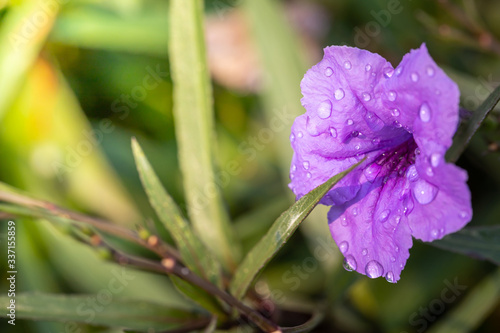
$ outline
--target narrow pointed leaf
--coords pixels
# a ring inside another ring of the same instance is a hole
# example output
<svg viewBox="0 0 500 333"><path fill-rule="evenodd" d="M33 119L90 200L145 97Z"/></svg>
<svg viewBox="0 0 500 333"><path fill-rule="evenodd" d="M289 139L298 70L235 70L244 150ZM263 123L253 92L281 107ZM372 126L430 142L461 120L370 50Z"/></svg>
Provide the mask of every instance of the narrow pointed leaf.
<svg viewBox="0 0 500 333"><path fill-rule="evenodd" d="M476 132L479 128L484 120L490 112L494 109L496 105L500 100L500 86L498 86L486 99L478 108L473 114L471 118L467 124L465 130L460 132L454 139L452 145L447 153L447 160L451 162L456 162L465 149L469 143L472 137Z"/></svg>
<svg viewBox="0 0 500 333"><path fill-rule="evenodd" d="M309 214L330 189L358 165L364 161L364 159L348 169L332 177L328 181L314 189L296 202L275 221L267 233L251 251L247 255L236 271L230 286L230 291L236 298L240 298L244 296L248 288L256 276L261 270L274 256L278 251L289 239L300 224Z"/></svg>
<svg viewBox="0 0 500 333"><path fill-rule="evenodd" d="M132 144L133 151L138 171L143 185L151 204L159 218L171 235L175 242L184 262L193 272L219 286L222 286L222 280L220 266L192 229L190 224L185 220L174 201L164 188L145 156L141 148L134 138ZM214 298L209 295L204 291L195 287L190 288L175 277L173 280L176 286L196 301L205 306L209 306L212 311L214 307L220 310Z"/></svg>
<svg viewBox="0 0 500 333"><path fill-rule="evenodd" d="M479 259L487 260L497 265L500 265L500 226L489 226L487 227L470 227L449 235L440 240L433 241L431 244L439 248L473 257Z"/></svg>
<svg viewBox="0 0 500 333"><path fill-rule="evenodd" d="M212 100L212 90L207 67L203 28L203 0L170 0L169 53L173 83L174 104L173 108L180 163L188 207L188 213L191 221L205 245L210 248L226 268L233 269L238 259L238 255L228 217L215 176L214 157L214 143L215 139Z"/></svg>
<svg viewBox="0 0 500 333"><path fill-rule="evenodd" d="M170 308L166 306L144 301L119 299L111 292L119 286L114 281L113 288L101 290L102 297L109 297L110 302L98 308L94 307L88 302L97 296L95 295L63 295L32 293L17 294L15 299L16 319L23 319L85 323L93 325L116 327L123 327L131 329L146 330L150 329L163 330L180 328L188 324L199 321L208 321L206 317L202 317L198 314L188 312L184 310ZM11 299L6 296L0 296L0 304L3 309L8 308ZM5 317L7 312L3 310L1 316Z"/></svg>

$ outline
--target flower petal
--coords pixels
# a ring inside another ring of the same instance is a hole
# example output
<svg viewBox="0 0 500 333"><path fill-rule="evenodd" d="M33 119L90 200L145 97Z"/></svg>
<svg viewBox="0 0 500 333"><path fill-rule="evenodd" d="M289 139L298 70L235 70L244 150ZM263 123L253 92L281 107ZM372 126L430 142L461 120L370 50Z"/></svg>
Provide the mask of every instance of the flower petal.
<svg viewBox="0 0 500 333"><path fill-rule="evenodd" d="M385 180L378 179L373 183L365 183L354 199L340 206L333 206L328 215L331 233L337 245L345 257L345 263L353 269L372 278L383 276L390 282L397 282L409 256L409 249L412 245L411 233L405 213L404 194L408 192L408 181L403 178L391 177ZM400 196L399 200L394 198Z"/></svg>
<svg viewBox="0 0 500 333"><path fill-rule="evenodd" d="M422 153L429 155L436 153L443 155L450 146L459 121L458 107L459 103L459 91L457 86L436 64L430 56L425 45L423 43L420 48L412 51L405 56L390 79L384 81L377 88L377 92L381 96L378 115L386 122L390 121L384 109L392 110L391 114L393 121L396 121L413 134L414 138Z"/></svg>
<svg viewBox="0 0 500 333"><path fill-rule="evenodd" d="M464 227L471 220L472 214L471 199L470 192L466 183L467 179L467 173L454 165L443 161L436 167L429 169L431 163L421 155L416 159L416 169L419 176L417 180L410 184L414 201L414 209L408 217L409 223L413 236L424 241L430 241L441 238Z"/></svg>

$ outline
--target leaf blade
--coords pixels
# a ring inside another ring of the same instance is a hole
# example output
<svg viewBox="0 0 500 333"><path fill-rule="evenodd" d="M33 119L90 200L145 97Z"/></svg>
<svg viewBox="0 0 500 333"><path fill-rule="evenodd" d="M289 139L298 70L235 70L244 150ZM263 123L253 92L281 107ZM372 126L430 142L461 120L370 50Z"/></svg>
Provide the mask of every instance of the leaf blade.
<svg viewBox="0 0 500 333"><path fill-rule="evenodd" d="M326 182L311 191L296 202L277 219L266 234L252 250L247 255L236 271L230 285L230 292L237 298L243 297L251 283L260 271L272 258L291 236L300 224L309 214L329 190L351 171L364 161L363 159L346 170L332 177Z"/></svg>
<svg viewBox="0 0 500 333"><path fill-rule="evenodd" d="M174 84L174 117L181 169L188 207L188 214L201 239L207 247L211 249L227 269L231 270L238 260L239 250L235 247L227 213L224 207L219 187L215 179L214 154L213 148L214 134L213 114L211 94L211 86L207 66L203 29L203 2L199 0L171 0L170 5L170 27L169 55L171 62L172 77Z"/></svg>
<svg viewBox="0 0 500 333"><path fill-rule="evenodd" d="M96 295L63 295L32 293L24 293L16 296L15 300L16 312L16 318L36 320L65 321L72 321L82 323L89 323L90 314L93 314L89 324L116 327L126 327L132 329L144 329L155 328L160 330L179 328L194 321L204 319L198 315L182 310L171 308L150 302L134 300L116 299L110 290L102 289L109 293L112 301L101 307L102 311L92 311L88 306L89 299ZM0 296L0 304L4 307L9 307L10 298L6 296ZM1 316L6 317L6 311Z"/></svg>
<svg viewBox="0 0 500 333"><path fill-rule="evenodd" d="M469 143L472 137L476 132L479 128L482 123L487 116L495 107L500 100L500 86L498 86L485 100L478 108L473 114L466 127L464 131L459 134L454 138L453 143L447 153L447 160L451 162L456 162L465 149Z"/></svg>

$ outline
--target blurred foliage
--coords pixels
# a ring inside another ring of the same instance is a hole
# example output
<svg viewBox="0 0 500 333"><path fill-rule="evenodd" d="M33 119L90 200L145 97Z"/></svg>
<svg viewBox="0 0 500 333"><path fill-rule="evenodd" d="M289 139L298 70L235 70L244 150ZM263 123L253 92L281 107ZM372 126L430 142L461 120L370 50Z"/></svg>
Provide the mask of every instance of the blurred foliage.
<svg viewBox="0 0 500 333"><path fill-rule="evenodd" d="M163 186L186 216L188 212L179 162L173 111L173 83L170 75L169 42L169 0L0 0L0 180L40 198L92 215L102 216L122 226L146 225L173 245L173 239L155 214L142 187L129 143L136 136ZM294 202L285 184L291 154L288 139L292 118L301 112L299 84L304 71L321 58L323 46L345 44L375 51L397 65L403 54L425 42L432 56L460 86L462 107L474 111L500 83L500 2L493 0L418 1L366 0L337 1L205 0L205 30L210 73L212 78L216 137L209 144L216 158L215 172L237 240L246 254L264 235L281 212ZM420 332L429 327L455 332L453 325L460 325L461 332L499 332L499 279L495 266L416 241L400 281L396 285L343 271L339 253L328 231L324 209L318 207L264 270L251 292L253 305L276 316L285 327L304 323L323 301L330 305L324 321L314 332ZM73 228L27 217L16 218L17 236L18 290L26 293L79 294L97 295L108 284L118 266L102 260L102 254L76 240ZM468 171L475 212L470 227L498 224L500 192L500 107L494 108L457 163ZM187 315L202 309L184 297L165 276L134 270L131 282L120 292L116 306L130 307L130 301L148 302L155 320L162 306ZM52 317L45 321L18 320L15 327L0 321L1 332L74 332ZM436 305L453 280L467 288L427 318L422 312ZM77 324L81 332L118 332L122 330ZM1 297L7 289L5 258L0 255ZM5 251L6 223L1 223L0 243ZM473 316L462 316L474 309Z"/></svg>

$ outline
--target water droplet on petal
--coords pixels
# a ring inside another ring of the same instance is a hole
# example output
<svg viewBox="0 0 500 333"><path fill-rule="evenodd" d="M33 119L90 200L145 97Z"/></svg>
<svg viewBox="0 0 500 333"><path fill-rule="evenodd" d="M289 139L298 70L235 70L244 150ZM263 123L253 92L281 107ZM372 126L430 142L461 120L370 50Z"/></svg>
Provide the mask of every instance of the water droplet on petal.
<svg viewBox="0 0 500 333"><path fill-rule="evenodd" d="M430 162L433 167L437 167L439 165L441 157L441 154L437 153L433 153L430 158Z"/></svg>
<svg viewBox="0 0 500 333"><path fill-rule="evenodd" d="M385 126L383 121L376 115L372 112L369 111L365 113L364 118L370 129L376 132L380 130Z"/></svg>
<svg viewBox="0 0 500 333"><path fill-rule="evenodd" d="M365 67L365 71L367 71L367 72L371 70L371 68L372 68L370 64L367 64Z"/></svg>
<svg viewBox="0 0 500 333"><path fill-rule="evenodd" d="M411 213L414 207L414 203L412 198L410 197L412 196L408 196L404 199L403 204L404 208L403 213L407 216Z"/></svg>
<svg viewBox="0 0 500 333"><path fill-rule="evenodd" d="M351 63L349 61L345 61L344 63L344 67L345 69L350 70L352 67Z"/></svg>
<svg viewBox="0 0 500 333"><path fill-rule="evenodd" d="M419 148L417 147L414 152L416 156L417 155L420 155L421 152Z"/></svg>
<svg viewBox="0 0 500 333"><path fill-rule="evenodd" d="M308 170L310 166L310 163L308 161L304 161L303 164L303 168L306 170Z"/></svg>
<svg viewBox="0 0 500 333"><path fill-rule="evenodd" d="M365 168L363 172L366 178L369 182L373 182L376 178L382 167L375 163L372 164L366 168Z"/></svg>
<svg viewBox="0 0 500 333"><path fill-rule="evenodd" d="M391 112L392 116L396 117L400 115L400 112L397 108L393 108Z"/></svg>
<svg viewBox="0 0 500 333"><path fill-rule="evenodd" d="M357 262L356 261L352 255L347 255L349 256L346 256L343 262L343 266L347 271L351 271L356 270L357 266Z"/></svg>
<svg viewBox="0 0 500 333"><path fill-rule="evenodd" d="M390 283L394 283L396 282L394 278L394 274L390 271L386 274L386 280Z"/></svg>
<svg viewBox="0 0 500 333"><path fill-rule="evenodd" d="M303 137L303 133L302 132L298 132L297 136L299 137L297 138L302 138Z"/></svg>
<svg viewBox="0 0 500 333"><path fill-rule="evenodd" d="M345 216L344 215L341 219L341 223L343 226L347 226L347 224L348 224Z"/></svg>
<svg viewBox="0 0 500 333"><path fill-rule="evenodd" d="M379 216L378 218L379 222L383 222L387 221L388 218L390 213L390 210L386 209L387 210L382 211Z"/></svg>
<svg viewBox="0 0 500 333"><path fill-rule="evenodd" d="M358 208L354 208L352 211L352 213L354 216L358 215Z"/></svg>
<svg viewBox="0 0 500 333"><path fill-rule="evenodd" d="M365 247L362 251L362 255L364 256L367 255L368 252L366 248Z"/></svg>
<svg viewBox="0 0 500 333"><path fill-rule="evenodd" d="M434 68L432 66L428 66L426 70L426 72L429 77L433 77L435 73Z"/></svg>
<svg viewBox="0 0 500 333"><path fill-rule="evenodd" d="M292 132L290 136L290 141L293 142L295 141L295 136Z"/></svg>
<svg viewBox="0 0 500 333"><path fill-rule="evenodd" d="M392 255L390 259L392 261L390 262L395 262L396 260L397 259L393 256ZM396 252L397 252L397 251L396 250Z"/></svg>
<svg viewBox="0 0 500 333"><path fill-rule="evenodd" d="M330 129L330 133L333 138L336 138L337 136L337 130L335 128L331 127Z"/></svg>
<svg viewBox="0 0 500 333"><path fill-rule="evenodd" d="M348 242L344 241L342 241L339 245L339 249L341 252L343 254L347 252L349 248L349 246Z"/></svg>
<svg viewBox="0 0 500 333"><path fill-rule="evenodd" d="M389 91L388 96L387 94L389 101L395 101L397 97L397 93L394 91Z"/></svg>
<svg viewBox="0 0 500 333"><path fill-rule="evenodd" d="M375 137L372 141L372 142L374 145L378 145L380 143L380 139L376 138Z"/></svg>
<svg viewBox="0 0 500 333"><path fill-rule="evenodd" d="M354 137L358 137L360 134L360 132L358 131L353 131L352 133L351 131L351 136Z"/></svg>
<svg viewBox="0 0 500 333"><path fill-rule="evenodd" d="M396 245L395 250L398 254L399 250L399 247L397 246Z"/></svg>
<svg viewBox="0 0 500 333"><path fill-rule="evenodd" d="M362 96L364 101L367 102L371 100L371 97L369 93L363 93Z"/></svg>
<svg viewBox="0 0 500 333"><path fill-rule="evenodd" d="M332 104L328 99L327 101L323 101L319 106L317 111L318 115L321 119L325 119L329 117L330 117L332 110Z"/></svg>
<svg viewBox="0 0 500 333"><path fill-rule="evenodd" d="M426 174L431 177L435 174L434 173L432 167L427 167L426 170Z"/></svg>
<svg viewBox="0 0 500 333"><path fill-rule="evenodd" d="M360 150L361 146L360 144L356 144L355 147L356 150Z"/></svg>
<svg viewBox="0 0 500 333"><path fill-rule="evenodd" d="M438 188L435 186L422 179L420 179L416 181L416 182L413 189L413 194L415 198L419 203L423 205L431 203L435 198L438 192Z"/></svg>
<svg viewBox="0 0 500 333"><path fill-rule="evenodd" d="M309 171L306 175L307 178L311 178L312 176L310 172Z"/></svg>
<svg viewBox="0 0 500 333"><path fill-rule="evenodd" d="M402 68L400 67L398 67L395 72L396 76L400 76L401 72L402 72Z"/></svg>
<svg viewBox="0 0 500 333"><path fill-rule="evenodd" d="M369 262L368 262L365 268L365 272L368 277L373 279L382 276L384 272L382 265L378 262L374 260L373 260Z"/></svg>
<svg viewBox="0 0 500 333"><path fill-rule="evenodd" d="M394 72L394 69L390 68L386 68L384 71L384 76L387 78L393 77L392 76Z"/></svg>
<svg viewBox="0 0 500 333"><path fill-rule="evenodd" d="M344 90L341 88L337 89L334 93L334 96L336 100L342 100L344 98L345 94Z"/></svg>
<svg viewBox="0 0 500 333"><path fill-rule="evenodd" d="M413 82L417 82L419 79L419 75L415 72L411 74L411 79Z"/></svg>
<svg viewBox="0 0 500 333"><path fill-rule="evenodd" d="M438 230L434 229L431 231L431 237L433 238L437 238L438 236Z"/></svg>
<svg viewBox="0 0 500 333"><path fill-rule="evenodd" d="M306 129L308 133L312 136L317 136L321 133L320 132L314 119L309 117L307 117L306 124Z"/></svg>
<svg viewBox="0 0 500 333"><path fill-rule="evenodd" d="M325 70L325 74L328 78L329 77L333 74L333 69L329 67L328 66Z"/></svg>
<svg viewBox="0 0 500 333"><path fill-rule="evenodd" d="M295 172L297 168L295 164L293 164L291 170L293 171L291 172Z"/></svg>
<svg viewBox="0 0 500 333"><path fill-rule="evenodd" d="M463 211L461 213L460 211L460 216L462 219L466 219L468 215L467 212Z"/></svg>
<svg viewBox="0 0 500 333"><path fill-rule="evenodd" d="M429 122L429 121L431 117L431 111L429 106L427 103L423 103L420 108L419 112L419 116L421 120L421 121L425 122Z"/></svg>
<svg viewBox="0 0 500 333"><path fill-rule="evenodd" d="M398 225L401 219L401 216L397 215L395 218L396 225L397 223Z"/></svg>
<svg viewBox="0 0 500 333"><path fill-rule="evenodd" d="M292 180L296 177L295 176L292 172L290 175L290 179Z"/></svg>
<svg viewBox="0 0 500 333"><path fill-rule="evenodd" d="M353 120L352 119L348 119L346 122L347 125L353 125Z"/></svg>
<svg viewBox="0 0 500 333"><path fill-rule="evenodd" d="M400 128L403 126L399 123L400 122L396 120L396 121L393 122L393 124L396 128Z"/></svg>

